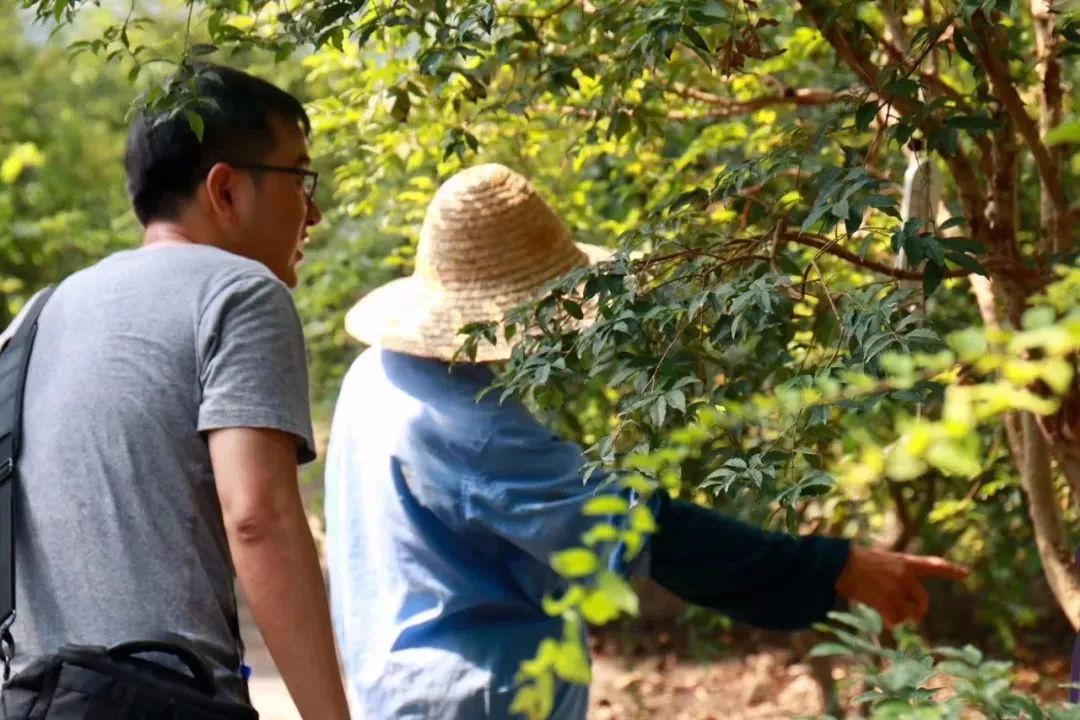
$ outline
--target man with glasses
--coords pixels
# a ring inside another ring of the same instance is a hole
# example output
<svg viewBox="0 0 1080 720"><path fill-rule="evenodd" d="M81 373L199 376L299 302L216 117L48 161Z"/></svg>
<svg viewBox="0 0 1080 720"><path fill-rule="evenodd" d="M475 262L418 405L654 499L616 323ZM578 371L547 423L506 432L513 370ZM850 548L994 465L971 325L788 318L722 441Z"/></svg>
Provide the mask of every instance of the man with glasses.
<svg viewBox="0 0 1080 720"><path fill-rule="evenodd" d="M115 254L61 282L43 312L26 388L23 450L16 508L17 605L15 670L66 643L105 645L175 633L188 639L233 699L247 700L233 580L238 579L264 639L302 716L314 720L344 720L348 714L333 642L322 575L298 489L296 464L314 459L304 338L291 295L309 228L321 221L307 147L308 119L299 101L268 83L230 68L203 66L187 69L204 127L200 142L182 113L170 118L143 112L131 126L126 157L128 189L136 215L145 228L142 247Z"/></svg>

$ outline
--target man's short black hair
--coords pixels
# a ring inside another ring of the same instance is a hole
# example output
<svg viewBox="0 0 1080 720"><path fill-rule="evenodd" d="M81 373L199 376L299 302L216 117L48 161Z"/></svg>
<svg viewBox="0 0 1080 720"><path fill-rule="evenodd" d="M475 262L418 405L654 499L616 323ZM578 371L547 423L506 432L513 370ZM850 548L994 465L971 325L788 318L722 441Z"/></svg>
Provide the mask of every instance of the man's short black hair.
<svg viewBox="0 0 1080 720"><path fill-rule="evenodd" d="M183 109L194 111L203 119L203 138L201 143L184 113L142 111L137 114L129 131L125 161L128 192L138 219L144 226L150 221L175 219L207 172L218 162L258 162L275 148L274 120L288 124L297 123L307 135L310 131L310 121L299 100L268 82L228 67L206 64L184 66L173 80L175 85L187 88Z"/></svg>

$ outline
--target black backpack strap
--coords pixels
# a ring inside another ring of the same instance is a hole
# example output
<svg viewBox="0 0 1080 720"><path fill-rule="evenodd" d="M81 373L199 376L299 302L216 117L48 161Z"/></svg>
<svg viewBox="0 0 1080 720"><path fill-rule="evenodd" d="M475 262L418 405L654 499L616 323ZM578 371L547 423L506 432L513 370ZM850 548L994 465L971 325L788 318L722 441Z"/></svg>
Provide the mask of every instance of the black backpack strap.
<svg viewBox="0 0 1080 720"><path fill-rule="evenodd" d="M40 314L52 293L53 288L47 288L32 299L28 308L16 321L18 326L8 343L0 348L0 661L3 665L3 680L10 677L10 662L14 652L14 641L10 630L15 618L14 494L16 462L20 449L23 399L28 368Z"/></svg>

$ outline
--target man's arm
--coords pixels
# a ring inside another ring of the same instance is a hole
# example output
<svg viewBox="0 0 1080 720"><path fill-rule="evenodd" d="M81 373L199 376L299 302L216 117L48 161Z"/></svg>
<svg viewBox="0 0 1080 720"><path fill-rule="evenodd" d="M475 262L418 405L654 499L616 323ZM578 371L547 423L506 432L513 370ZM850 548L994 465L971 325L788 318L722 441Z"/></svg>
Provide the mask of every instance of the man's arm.
<svg viewBox="0 0 1080 720"><path fill-rule="evenodd" d="M347 720L349 716L333 639L324 583L314 543L298 490L296 464L297 442L294 436L277 430L230 428L209 432L209 448L226 531L237 576L261 633L299 711L305 720Z"/></svg>
<svg viewBox="0 0 1080 720"><path fill-rule="evenodd" d="M654 580L689 602L712 608L755 626L780 630L796 630L824 620L840 595L868 604L880 613L889 626L908 620L921 618L929 606L922 580L931 577L958 579L967 575L966 569L938 558L914 556L851 546L846 540L816 536L795 537L782 533L768 532L687 502L665 499L658 514L659 531L651 541L650 575Z"/></svg>
<svg viewBox="0 0 1080 720"><path fill-rule="evenodd" d="M813 536L797 538L781 533L771 533L688 502L664 498L657 517L658 531L651 541L650 575L657 582L687 601L722 612L740 621L759 627L778 630L795 630L824 619L836 602L835 584L849 558L850 544L843 540Z"/></svg>

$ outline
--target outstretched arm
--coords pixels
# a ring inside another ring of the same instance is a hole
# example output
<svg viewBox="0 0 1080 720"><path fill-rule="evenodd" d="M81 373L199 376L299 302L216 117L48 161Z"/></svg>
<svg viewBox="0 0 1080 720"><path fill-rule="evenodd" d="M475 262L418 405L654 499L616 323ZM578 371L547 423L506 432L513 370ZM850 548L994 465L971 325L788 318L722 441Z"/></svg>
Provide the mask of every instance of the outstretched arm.
<svg viewBox="0 0 1080 720"><path fill-rule="evenodd" d="M846 540L817 536L796 537L782 533L768 532L685 501L669 500L661 505L658 520L659 530L652 540L650 577L685 600L726 613L737 620L768 629L796 630L824 620L840 595L874 606L889 626L924 615L929 604L922 580L929 577L962 578L968 571L939 558L920 557L856 547Z"/></svg>

